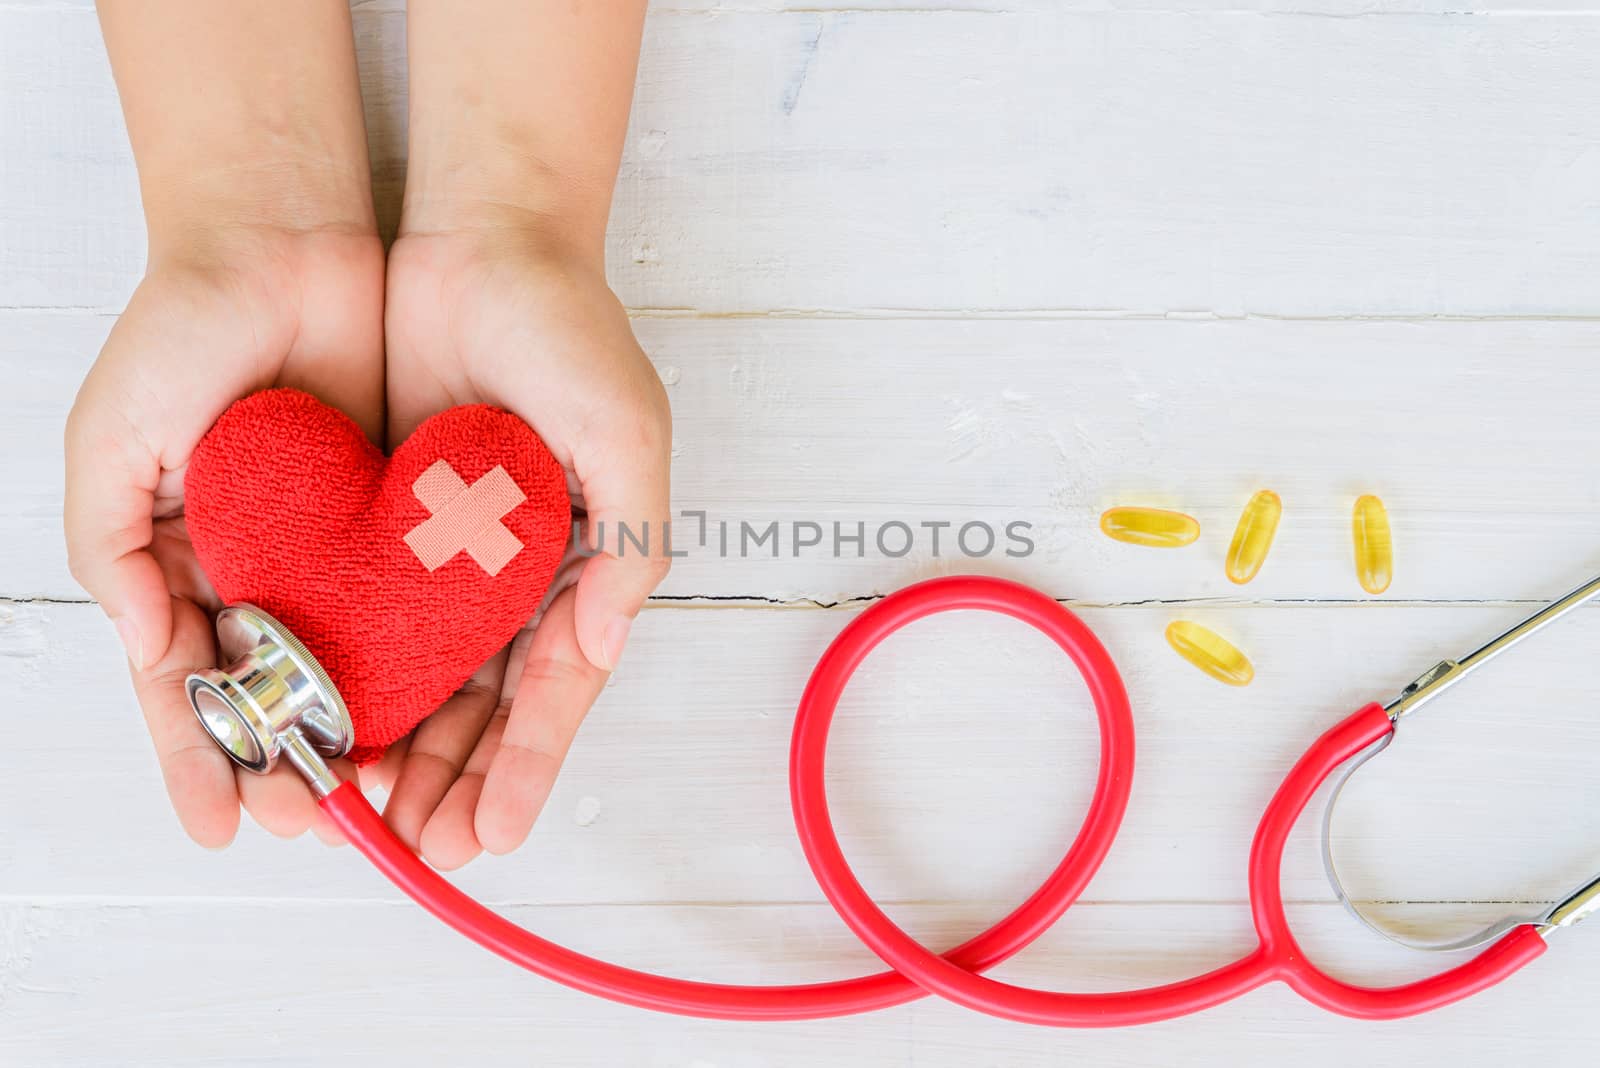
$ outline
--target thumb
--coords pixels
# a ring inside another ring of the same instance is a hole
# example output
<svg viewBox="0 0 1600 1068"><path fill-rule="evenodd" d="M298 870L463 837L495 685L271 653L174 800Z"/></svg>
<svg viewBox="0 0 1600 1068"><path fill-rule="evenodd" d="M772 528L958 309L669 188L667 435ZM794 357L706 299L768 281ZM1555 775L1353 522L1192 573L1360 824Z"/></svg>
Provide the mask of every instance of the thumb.
<svg viewBox="0 0 1600 1068"><path fill-rule="evenodd" d="M135 668L142 669L163 659L170 643L172 627L171 606L166 580L151 550L156 489L160 475L160 461L126 414L110 404L96 372L91 372L68 418L65 436L66 472L64 522L71 573L111 618Z"/></svg>
<svg viewBox="0 0 1600 1068"><path fill-rule="evenodd" d="M575 620L580 648L591 665L604 671L614 671L627 640L633 621L649 596L669 571L669 562L664 553L629 555L639 552L629 540L621 556L605 552L584 562L576 586ZM615 550L611 523L604 523L609 550ZM651 523L652 539L662 527ZM630 525L631 530L638 531L637 525Z"/></svg>
<svg viewBox="0 0 1600 1068"><path fill-rule="evenodd" d="M574 620L580 648L590 664L607 672L615 669L634 619L648 597L669 571L668 542L670 447L670 428L659 435L649 434L633 447L608 451L610 461L587 480L580 478L588 514L585 536L593 556L583 564L576 586Z"/></svg>

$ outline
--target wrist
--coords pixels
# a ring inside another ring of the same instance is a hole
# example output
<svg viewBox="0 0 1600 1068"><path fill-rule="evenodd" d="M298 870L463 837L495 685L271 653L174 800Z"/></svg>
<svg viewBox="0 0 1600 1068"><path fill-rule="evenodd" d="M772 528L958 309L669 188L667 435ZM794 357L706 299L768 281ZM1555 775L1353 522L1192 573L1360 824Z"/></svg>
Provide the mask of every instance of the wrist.
<svg viewBox="0 0 1600 1068"><path fill-rule="evenodd" d="M236 245L253 246L265 240L317 234L342 235L355 239L379 239L365 165L346 166L283 155L262 166L142 168L141 183L151 260L214 247L221 253Z"/></svg>
<svg viewBox="0 0 1600 1068"><path fill-rule="evenodd" d="M414 140L399 228L400 235L443 234L476 234L508 238L547 257L593 266L603 266L605 239L614 175L590 175L560 170L541 161L535 154L493 138L475 139L469 134L459 132L435 139L424 135Z"/></svg>
<svg viewBox="0 0 1600 1068"><path fill-rule="evenodd" d="M385 266L385 247L376 232L323 229L308 230L258 222L221 222L211 219L207 225L170 232L157 241L153 234L146 269L146 281L159 278L176 285L220 286L239 296L266 297L269 303L287 307L308 295L346 294L363 291L381 295Z"/></svg>
<svg viewBox="0 0 1600 1068"><path fill-rule="evenodd" d="M348 6L341 0L314 0L293 4L146 3L135 0L101 0L97 7L122 103L153 247L186 239L196 231L253 227L295 231L375 231L370 188L367 141Z"/></svg>

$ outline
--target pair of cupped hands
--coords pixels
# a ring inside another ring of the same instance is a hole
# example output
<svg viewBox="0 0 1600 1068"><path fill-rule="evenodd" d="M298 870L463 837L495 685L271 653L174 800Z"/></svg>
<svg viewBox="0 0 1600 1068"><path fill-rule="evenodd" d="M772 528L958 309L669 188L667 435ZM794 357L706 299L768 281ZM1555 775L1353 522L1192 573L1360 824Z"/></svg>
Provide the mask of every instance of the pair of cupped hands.
<svg viewBox="0 0 1600 1068"><path fill-rule="evenodd" d="M66 532L72 572L112 620L128 654L133 681L176 813L189 835L207 848L227 845L237 832L241 807L272 834L342 840L297 774L284 765L264 777L237 771L201 730L183 692L188 673L217 662L211 618L222 606L196 562L183 517L185 467L199 440L233 401L267 387L297 387L348 413L377 445L392 449L429 415L459 404L490 403L516 413L538 432L566 471L575 509L589 526L660 521L668 512L670 417L664 390L604 279L602 263L499 231L402 235L387 252L375 234L323 231L302 233L242 228L157 254L81 388L67 424ZM521 845L546 799L570 743L622 652L631 622L667 569L664 558L570 554L538 619L360 778L389 790L385 818L402 839L440 869L457 868L485 850L503 854ZM337 762L342 779L357 775L349 762Z"/></svg>

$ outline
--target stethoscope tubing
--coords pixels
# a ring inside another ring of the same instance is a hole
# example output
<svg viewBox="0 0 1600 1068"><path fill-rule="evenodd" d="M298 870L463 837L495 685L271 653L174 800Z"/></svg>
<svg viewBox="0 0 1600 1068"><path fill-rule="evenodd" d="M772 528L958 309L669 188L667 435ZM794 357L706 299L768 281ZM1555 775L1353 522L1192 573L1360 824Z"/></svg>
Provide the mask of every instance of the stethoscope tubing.
<svg viewBox="0 0 1600 1068"><path fill-rule="evenodd" d="M1393 729L1383 707L1369 704L1323 734L1294 766L1263 813L1249 856L1250 902L1259 945L1243 958L1198 977L1142 990L1090 994L1046 991L999 982L981 974L1036 940L1078 899L1108 853L1126 809L1133 773L1134 725L1126 691L1109 653L1085 624L1058 602L1021 584L980 576L951 576L919 583L877 601L843 629L819 660L799 704L790 748L791 799L802 849L825 896L851 929L892 971L812 985L752 986L698 982L641 972L577 953L517 926L455 888L398 840L354 784L345 782L322 799L324 809L353 845L410 898L461 934L529 971L581 991L637 1007L679 1015L738 1020L796 1020L832 1017L889 1008L932 993L980 1012L1027 1023L1077 1027L1118 1026L1159 1021L1209 1008L1273 981L1283 981L1307 1000L1332 1011L1361 1018L1397 1018L1438 1008L1497 983L1542 953L1546 942L1531 924L1515 928L1462 965L1418 982L1384 988L1355 987L1325 974L1305 957L1290 931L1280 888L1282 854L1292 826L1319 787L1341 765ZM1026 622L1049 637L1075 662L1088 687L1100 726L1101 747L1095 792L1077 836L1058 865L1036 891L996 925L941 956L922 947L879 909L852 873L834 831L826 800L825 765L828 730L838 701L855 669L886 636L931 614L960 609L993 611Z"/></svg>

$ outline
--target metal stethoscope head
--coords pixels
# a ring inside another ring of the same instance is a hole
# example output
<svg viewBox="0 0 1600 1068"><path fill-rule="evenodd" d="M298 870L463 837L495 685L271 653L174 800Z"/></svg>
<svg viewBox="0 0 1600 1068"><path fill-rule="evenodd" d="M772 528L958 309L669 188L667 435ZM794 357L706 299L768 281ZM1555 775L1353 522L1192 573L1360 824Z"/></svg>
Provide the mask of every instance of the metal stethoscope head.
<svg viewBox="0 0 1600 1068"><path fill-rule="evenodd" d="M349 753L355 737L348 709L325 670L305 646L281 623L254 605L240 603L224 608L215 620L221 660L228 667L207 669L190 674L185 683L188 699L206 733L239 766L258 775L270 772L282 755L306 778L320 799L340 784L325 761Z"/></svg>

